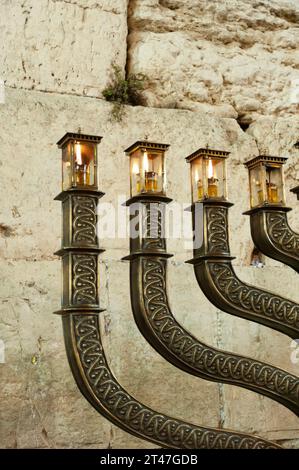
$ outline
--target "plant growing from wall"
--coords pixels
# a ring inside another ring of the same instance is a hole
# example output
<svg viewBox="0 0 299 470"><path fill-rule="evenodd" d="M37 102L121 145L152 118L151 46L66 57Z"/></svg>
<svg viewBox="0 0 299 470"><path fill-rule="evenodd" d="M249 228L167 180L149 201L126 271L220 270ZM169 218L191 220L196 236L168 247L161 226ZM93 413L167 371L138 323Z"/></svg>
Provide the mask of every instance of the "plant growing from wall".
<svg viewBox="0 0 299 470"><path fill-rule="evenodd" d="M144 105L144 99L141 92L144 90L148 80L147 76L141 73L135 74L129 74L125 79L120 67L114 64L112 65L113 71L113 77L110 83L102 92L104 98L109 102L113 102L113 106L111 114L112 119L119 122L123 119L125 112L124 105L130 105L135 106L140 105Z"/></svg>

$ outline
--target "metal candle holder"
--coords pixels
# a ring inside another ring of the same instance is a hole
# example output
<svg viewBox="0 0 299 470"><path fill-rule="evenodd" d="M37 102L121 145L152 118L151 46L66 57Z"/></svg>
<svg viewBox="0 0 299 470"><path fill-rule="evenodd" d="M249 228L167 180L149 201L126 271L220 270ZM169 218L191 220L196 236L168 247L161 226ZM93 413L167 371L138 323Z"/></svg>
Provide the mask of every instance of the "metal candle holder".
<svg viewBox="0 0 299 470"><path fill-rule="evenodd" d="M268 182L268 196L258 201L252 201L253 197L251 197L251 209L243 213L250 216L250 222L252 239L259 250L269 257L288 265L299 272L299 234L293 231L289 225L287 215L291 208L285 205L283 169L283 165L287 159L282 157L260 156L252 159L245 164L248 169L250 174L258 168L261 168L260 174L254 182L250 179L251 195L252 193L254 184L266 178L266 171L262 171L264 167L268 169L268 174L271 170L281 174L280 181L282 183L275 185L276 191L280 191L282 195L275 193L274 199ZM294 188L293 192L297 193L297 188Z"/></svg>

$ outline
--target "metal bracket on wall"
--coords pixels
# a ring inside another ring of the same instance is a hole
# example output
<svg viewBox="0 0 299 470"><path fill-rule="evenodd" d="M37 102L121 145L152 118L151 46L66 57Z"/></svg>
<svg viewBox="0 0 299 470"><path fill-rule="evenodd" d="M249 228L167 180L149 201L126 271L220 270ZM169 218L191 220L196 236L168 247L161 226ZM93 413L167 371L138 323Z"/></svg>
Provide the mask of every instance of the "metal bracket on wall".
<svg viewBox="0 0 299 470"><path fill-rule="evenodd" d="M171 256L166 252L166 241L164 237L165 225L165 213L166 205L171 199L154 196L141 196L127 202L130 207L130 217L135 226L131 224L130 255L123 259L130 260L130 281L132 309L137 326L143 335L156 351L168 361L185 372L204 379L239 386L267 396L281 403L299 416L299 380L296 376L268 364L250 358L219 350L201 342L179 324L172 313L168 300L167 291L167 258ZM136 219L139 222L136 229Z"/></svg>
<svg viewBox="0 0 299 470"><path fill-rule="evenodd" d="M93 190L72 189L62 192L56 199L63 201L63 238L62 247L57 254L62 257L63 267L63 288L62 307L58 314L62 315L65 344L69 363L76 382L83 395L100 414L119 427L133 435L166 448L186 449L205 448L274 448L279 446L263 439L246 434L194 425L162 414L144 405L131 396L119 383L112 373L107 362L102 342L99 321L100 311L98 285L98 254L104 250L99 249L96 229L98 199L104 194Z"/></svg>
<svg viewBox="0 0 299 470"><path fill-rule="evenodd" d="M223 311L264 325L281 332L295 339L299 337L299 304L278 295L243 282L237 276L231 262L232 258L230 252L228 230L228 209L232 204L224 200L208 200L192 205L193 223L195 228L196 213L201 208L202 223L200 229L203 233L203 242L200 248L194 248L194 258L188 262L194 265L195 274L200 287L208 299L218 308Z"/></svg>
<svg viewBox="0 0 299 470"><path fill-rule="evenodd" d="M287 217L287 213L291 208L281 206L265 205L260 207L254 208L243 213L250 216L251 235L254 243L259 250L267 256L290 266L297 272L299 272L299 234L295 232L290 228Z"/></svg>
<svg viewBox="0 0 299 470"><path fill-rule="evenodd" d="M299 185L291 189L291 192L295 193L297 196L298 201L299 199Z"/></svg>

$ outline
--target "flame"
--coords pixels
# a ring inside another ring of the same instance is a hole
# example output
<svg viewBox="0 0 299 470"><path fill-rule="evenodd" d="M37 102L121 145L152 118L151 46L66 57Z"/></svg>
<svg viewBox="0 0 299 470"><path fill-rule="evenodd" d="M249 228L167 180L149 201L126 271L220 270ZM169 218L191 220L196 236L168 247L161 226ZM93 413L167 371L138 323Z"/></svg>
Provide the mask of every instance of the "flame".
<svg viewBox="0 0 299 470"><path fill-rule="evenodd" d="M198 182L199 178L199 176L198 169L195 169L195 182Z"/></svg>
<svg viewBox="0 0 299 470"><path fill-rule="evenodd" d="M80 143L76 143L75 145L76 157L76 161L78 165L82 165L83 164L81 152L81 147Z"/></svg>
<svg viewBox="0 0 299 470"><path fill-rule="evenodd" d="M139 167L138 163L135 162L132 167L132 173L136 175L139 174Z"/></svg>
<svg viewBox="0 0 299 470"><path fill-rule="evenodd" d="M147 152L145 149L143 156L143 168L144 172L148 172L149 170L149 165Z"/></svg>
<svg viewBox="0 0 299 470"><path fill-rule="evenodd" d="M214 176L213 164L211 159L209 159L208 166L208 178L213 178Z"/></svg>

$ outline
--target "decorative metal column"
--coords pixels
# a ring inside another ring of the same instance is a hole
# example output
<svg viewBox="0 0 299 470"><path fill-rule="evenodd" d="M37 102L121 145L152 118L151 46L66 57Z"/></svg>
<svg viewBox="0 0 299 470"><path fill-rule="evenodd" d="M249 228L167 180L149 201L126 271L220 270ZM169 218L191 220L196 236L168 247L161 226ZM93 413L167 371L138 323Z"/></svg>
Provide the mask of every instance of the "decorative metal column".
<svg viewBox="0 0 299 470"><path fill-rule="evenodd" d="M299 415L299 379L295 376L271 365L250 358L219 350L200 341L182 327L175 318L170 307L167 294L167 260L171 255L167 253L165 235L165 216L166 204L172 201L165 194L165 190L158 192L144 190L130 199L126 203L130 208L131 229L130 246L130 255L123 259L130 260L130 280L132 309L137 326L145 338L160 355L177 367L186 372L207 380L231 384L249 389L269 397L281 403L295 413ZM151 143L147 142L139 142L125 151L131 156L136 149L136 145L149 151ZM136 167L137 175L142 174L142 159L140 167ZM133 166L131 161L131 170Z"/></svg>
<svg viewBox="0 0 299 470"><path fill-rule="evenodd" d="M194 258L188 262L194 265L195 274L200 287L207 297L216 307L225 312L257 322L281 332L295 339L299 337L299 305L292 301L260 288L242 282L236 275L231 262L233 258L230 253L228 230L228 210L232 205L226 198L225 190L218 192L215 196L211 191L208 195L197 192L194 188L198 184L193 176L193 161L200 159L204 161L211 161L215 158L227 158L227 152L216 151L208 149L200 149L187 157L187 161L191 163L191 169L193 189L193 202L192 207L193 225L197 238L202 238L202 244L194 249ZM196 223L199 219L201 223L199 228ZM215 177L209 177L210 181Z"/></svg>
<svg viewBox="0 0 299 470"><path fill-rule="evenodd" d="M88 135L67 133L58 143L63 152L63 191L55 199L62 201L63 215L63 231L62 248L56 253L62 257L63 269L63 286L62 309L58 312L62 317L66 350L70 366L78 387L84 396L99 413L117 426L131 434L166 448L186 449L205 448L275 448L279 446L260 438L240 433L198 426L166 416L144 405L131 396L119 383L112 373L107 362L102 343L99 322L100 312L98 286L98 256L100 252L96 229L98 199L104 194L97 190L97 144L102 138Z"/></svg>
<svg viewBox="0 0 299 470"><path fill-rule="evenodd" d="M287 217L287 213L292 209L285 206L283 166L287 159L286 158L267 156L259 156L249 161L245 164L249 171L250 185L250 193L251 209L243 214L250 215L251 234L254 243L261 252L270 257L290 266L299 272L299 234L295 232L290 228Z"/></svg>

